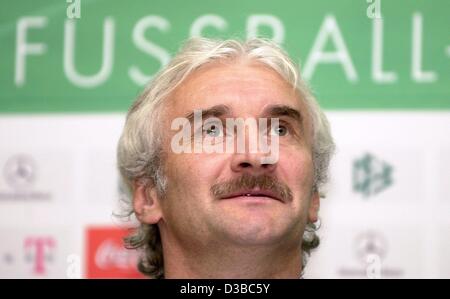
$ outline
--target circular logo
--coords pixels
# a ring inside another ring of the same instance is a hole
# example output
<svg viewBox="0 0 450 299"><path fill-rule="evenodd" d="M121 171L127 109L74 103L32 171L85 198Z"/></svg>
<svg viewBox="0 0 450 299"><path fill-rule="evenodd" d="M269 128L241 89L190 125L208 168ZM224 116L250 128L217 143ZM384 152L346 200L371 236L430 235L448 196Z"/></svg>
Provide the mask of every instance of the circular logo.
<svg viewBox="0 0 450 299"><path fill-rule="evenodd" d="M357 236L355 240L356 254L358 258L364 263L366 263L367 257L370 255L375 255L382 259L385 257L387 250L387 242L385 238L379 233L372 231L361 233L361 234Z"/></svg>
<svg viewBox="0 0 450 299"><path fill-rule="evenodd" d="M7 160L4 169L4 174L6 182L12 187L17 189L26 188L31 186L35 180L36 176L36 164L34 160L30 157L26 155L16 155Z"/></svg>

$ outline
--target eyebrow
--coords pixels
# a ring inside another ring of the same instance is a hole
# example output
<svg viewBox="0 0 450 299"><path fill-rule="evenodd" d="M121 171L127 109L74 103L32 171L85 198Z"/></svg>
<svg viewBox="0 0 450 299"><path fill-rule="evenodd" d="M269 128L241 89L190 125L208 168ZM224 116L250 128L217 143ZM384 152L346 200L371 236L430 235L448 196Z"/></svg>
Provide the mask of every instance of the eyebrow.
<svg viewBox="0 0 450 299"><path fill-rule="evenodd" d="M287 105L271 105L263 110L262 117L272 118L279 117L287 117L292 119L299 124L300 128L303 129L303 118L302 114L298 110ZM201 110L201 115L202 119L210 117L215 117L219 118L225 115L231 115L231 109L226 105L216 105L206 109L195 109L197 110ZM186 115L186 119L191 123L195 122L194 121L194 110Z"/></svg>
<svg viewBox="0 0 450 299"><path fill-rule="evenodd" d="M204 120L204 118L215 117L219 118L225 115L229 115L231 111L231 110L228 106L224 105L216 105L206 109L195 109L201 111L201 116ZM194 121L194 111L193 111L186 115L186 119L191 123L195 122Z"/></svg>
<svg viewBox="0 0 450 299"><path fill-rule="evenodd" d="M289 106L285 105L271 105L265 109L263 114L264 116L273 118L274 117L282 117L282 116L290 118L297 122L300 126L301 129L303 129L303 117L300 111Z"/></svg>

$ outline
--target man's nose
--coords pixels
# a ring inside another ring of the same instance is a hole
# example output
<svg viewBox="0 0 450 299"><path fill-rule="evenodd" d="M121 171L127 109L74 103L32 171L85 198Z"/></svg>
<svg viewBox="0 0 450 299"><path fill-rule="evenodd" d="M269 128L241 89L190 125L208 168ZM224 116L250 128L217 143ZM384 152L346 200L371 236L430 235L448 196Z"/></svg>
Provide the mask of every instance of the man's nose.
<svg viewBox="0 0 450 299"><path fill-rule="evenodd" d="M232 159L231 164L231 168L233 172L255 174L255 175L267 173L266 174L273 172L277 166L277 162L269 162L263 158L267 156L267 154L246 152L247 153L234 153Z"/></svg>

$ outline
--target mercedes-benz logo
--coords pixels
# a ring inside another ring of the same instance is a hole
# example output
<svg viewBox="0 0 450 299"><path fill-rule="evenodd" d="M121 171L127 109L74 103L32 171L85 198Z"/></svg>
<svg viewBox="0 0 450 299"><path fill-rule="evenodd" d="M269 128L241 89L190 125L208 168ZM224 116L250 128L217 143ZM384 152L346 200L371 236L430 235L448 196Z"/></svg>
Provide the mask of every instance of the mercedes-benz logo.
<svg viewBox="0 0 450 299"><path fill-rule="evenodd" d="M377 255L381 260L385 257L387 250L387 242L383 235L377 232L373 231L368 231L358 235L355 240L356 256L357 254L358 259L365 263L368 256L371 255Z"/></svg>
<svg viewBox="0 0 450 299"><path fill-rule="evenodd" d="M36 163L31 157L26 155L21 154L9 158L5 164L4 170L4 174L6 182L12 187L16 189L26 188L31 186L35 180L36 176Z"/></svg>

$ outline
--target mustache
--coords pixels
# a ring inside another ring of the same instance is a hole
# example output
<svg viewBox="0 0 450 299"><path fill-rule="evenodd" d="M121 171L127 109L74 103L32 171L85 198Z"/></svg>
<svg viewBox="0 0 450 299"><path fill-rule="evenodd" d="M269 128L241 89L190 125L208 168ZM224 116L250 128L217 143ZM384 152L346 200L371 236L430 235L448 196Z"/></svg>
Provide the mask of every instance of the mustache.
<svg viewBox="0 0 450 299"><path fill-rule="evenodd" d="M258 188L262 190L267 190L272 192L275 194L285 202L293 201L293 197L291 189L285 184L281 182L274 177L265 174L263 175L256 175L244 174L239 177L228 181L215 184L211 187L211 194L216 198L221 198L229 194L242 191L240 190L253 189Z"/></svg>

